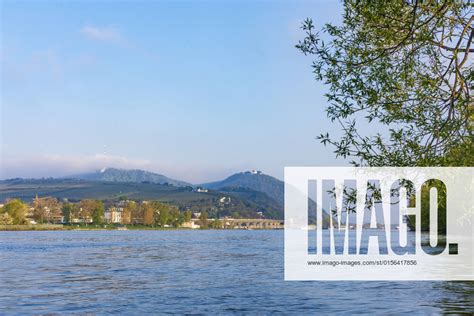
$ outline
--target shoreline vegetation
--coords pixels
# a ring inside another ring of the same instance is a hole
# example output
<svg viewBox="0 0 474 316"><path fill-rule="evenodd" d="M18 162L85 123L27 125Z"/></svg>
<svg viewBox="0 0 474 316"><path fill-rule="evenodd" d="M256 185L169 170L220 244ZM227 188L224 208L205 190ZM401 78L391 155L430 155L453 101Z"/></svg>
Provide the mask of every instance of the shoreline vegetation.
<svg viewBox="0 0 474 316"><path fill-rule="evenodd" d="M229 230L229 228L218 228L202 227L198 229L194 229L187 227L157 227L142 225L129 225L125 226L107 225L74 225L52 224L38 224L34 225L0 225L0 231L86 231L109 230L168 230L166 231L175 230ZM280 228L234 228L241 230L274 230Z"/></svg>
<svg viewBox="0 0 474 316"><path fill-rule="evenodd" d="M224 216L220 215L213 209L199 209L195 210L187 209L181 209L175 205L154 201L138 201L123 199L108 202L99 200L86 199L73 203L66 200L61 201L53 197L36 198L29 204L19 199L11 199L4 204L0 204L0 231L25 231L48 230L161 230L184 229L283 229L283 220L269 219L262 215L257 218L248 218ZM208 215L214 211L213 217Z"/></svg>

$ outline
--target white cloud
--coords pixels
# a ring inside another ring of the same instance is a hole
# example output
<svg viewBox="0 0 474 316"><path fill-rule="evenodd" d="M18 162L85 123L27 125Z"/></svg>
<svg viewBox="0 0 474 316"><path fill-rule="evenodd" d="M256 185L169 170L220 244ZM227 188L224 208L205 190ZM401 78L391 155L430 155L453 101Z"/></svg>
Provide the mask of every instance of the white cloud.
<svg viewBox="0 0 474 316"><path fill-rule="evenodd" d="M145 160L133 160L120 156L116 156L101 154L93 155L80 155L76 156L54 155L45 155L23 158L5 158L2 162L0 172L0 178L25 177L58 177L99 170L105 167L123 168L130 169L150 169L151 163Z"/></svg>
<svg viewBox="0 0 474 316"><path fill-rule="evenodd" d="M122 36L118 30L112 27L105 27L89 26L85 26L81 29L81 33L87 37L88 38L95 40L101 41L118 42L122 40Z"/></svg>
<svg viewBox="0 0 474 316"><path fill-rule="evenodd" d="M174 179L186 181L192 183L201 183L220 180L236 172L249 169L242 166L235 166L232 168L222 166L196 165L177 165L176 163L164 162L157 163L147 160L143 160L131 159L121 156L102 154L97 154L93 155L79 155L75 156L67 155L42 155L26 157L1 157L0 166L0 179L17 178L15 177L26 178L57 177L61 177L84 173L101 170L106 167L120 168L125 169L139 169L159 173Z"/></svg>

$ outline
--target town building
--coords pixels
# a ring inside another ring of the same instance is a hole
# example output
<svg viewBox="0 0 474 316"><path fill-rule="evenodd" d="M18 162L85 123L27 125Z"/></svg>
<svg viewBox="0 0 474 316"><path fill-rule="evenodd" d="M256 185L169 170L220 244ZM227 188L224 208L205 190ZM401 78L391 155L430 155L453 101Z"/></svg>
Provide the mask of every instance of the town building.
<svg viewBox="0 0 474 316"><path fill-rule="evenodd" d="M122 218L123 208L121 207L115 207L115 206L107 209L104 213L104 218L107 223L122 223Z"/></svg>
<svg viewBox="0 0 474 316"><path fill-rule="evenodd" d="M230 204L231 200L231 198L229 197L224 197L226 196L219 198L219 203L224 204Z"/></svg>

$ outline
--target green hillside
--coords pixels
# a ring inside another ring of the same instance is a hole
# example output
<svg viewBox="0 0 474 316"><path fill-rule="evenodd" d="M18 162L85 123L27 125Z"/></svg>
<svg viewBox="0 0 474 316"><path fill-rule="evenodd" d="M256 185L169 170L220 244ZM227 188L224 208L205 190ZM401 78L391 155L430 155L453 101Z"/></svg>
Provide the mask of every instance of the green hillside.
<svg viewBox="0 0 474 316"><path fill-rule="evenodd" d="M280 207L283 207L284 195L284 183L276 178L264 174L258 171L248 171L235 174L221 181L204 184L202 186L210 189L214 189L218 190L223 188L236 187L246 188L264 193L279 203Z"/></svg>
<svg viewBox="0 0 474 316"><path fill-rule="evenodd" d="M133 182L138 183L147 182L159 184L171 184L177 186L189 186L190 184L186 182L178 180L173 179L163 175L147 171L136 169L127 169L107 168L102 169L102 170L90 173L76 175L70 176L67 178L94 181L121 182Z"/></svg>
<svg viewBox="0 0 474 316"><path fill-rule="evenodd" d="M212 216L234 216L256 218L260 216L256 212L262 212L266 218L283 219L283 208L278 207L275 201L259 192L248 190L244 194L238 190L223 191L211 190L207 192L195 192L191 186L184 187L147 183L106 182L66 179L13 179L0 181L0 201L11 198L19 198L29 203L36 195L40 197L51 196L60 199L67 199L71 201L78 201L82 199L95 199L111 201L125 198L135 200L156 200L176 205L182 210L190 209L197 212L206 211ZM221 202L221 198L227 198L225 202Z"/></svg>

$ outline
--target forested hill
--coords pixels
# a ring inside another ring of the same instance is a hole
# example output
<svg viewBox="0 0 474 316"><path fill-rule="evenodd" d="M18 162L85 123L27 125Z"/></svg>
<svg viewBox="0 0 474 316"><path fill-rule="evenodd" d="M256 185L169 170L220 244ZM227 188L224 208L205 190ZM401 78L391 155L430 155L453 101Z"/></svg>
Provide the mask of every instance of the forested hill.
<svg viewBox="0 0 474 316"><path fill-rule="evenodd" d="M259 171L248 171L246 172L236 173L221 181L203 184L202 186L210 189L219 190L225 188L236 188L238 187L251 189L255 191L263 192L278 203L283 208L284 196L284 183L277 179L268 175L264 174Z"/></svg>
<svg viewBox="0 0 474 316"><path fill-rule="evenodd" d="M94 181L122 182L137 183L147 182L151 183L160 184L171 184L177 186L189 186L190 184L186 182L178 180L173 179L163 175L155 173L137 169L132 169L128 170L124 169L108 168L103 169L95 172L76 175L69 176L66 178Z"/></svg>

